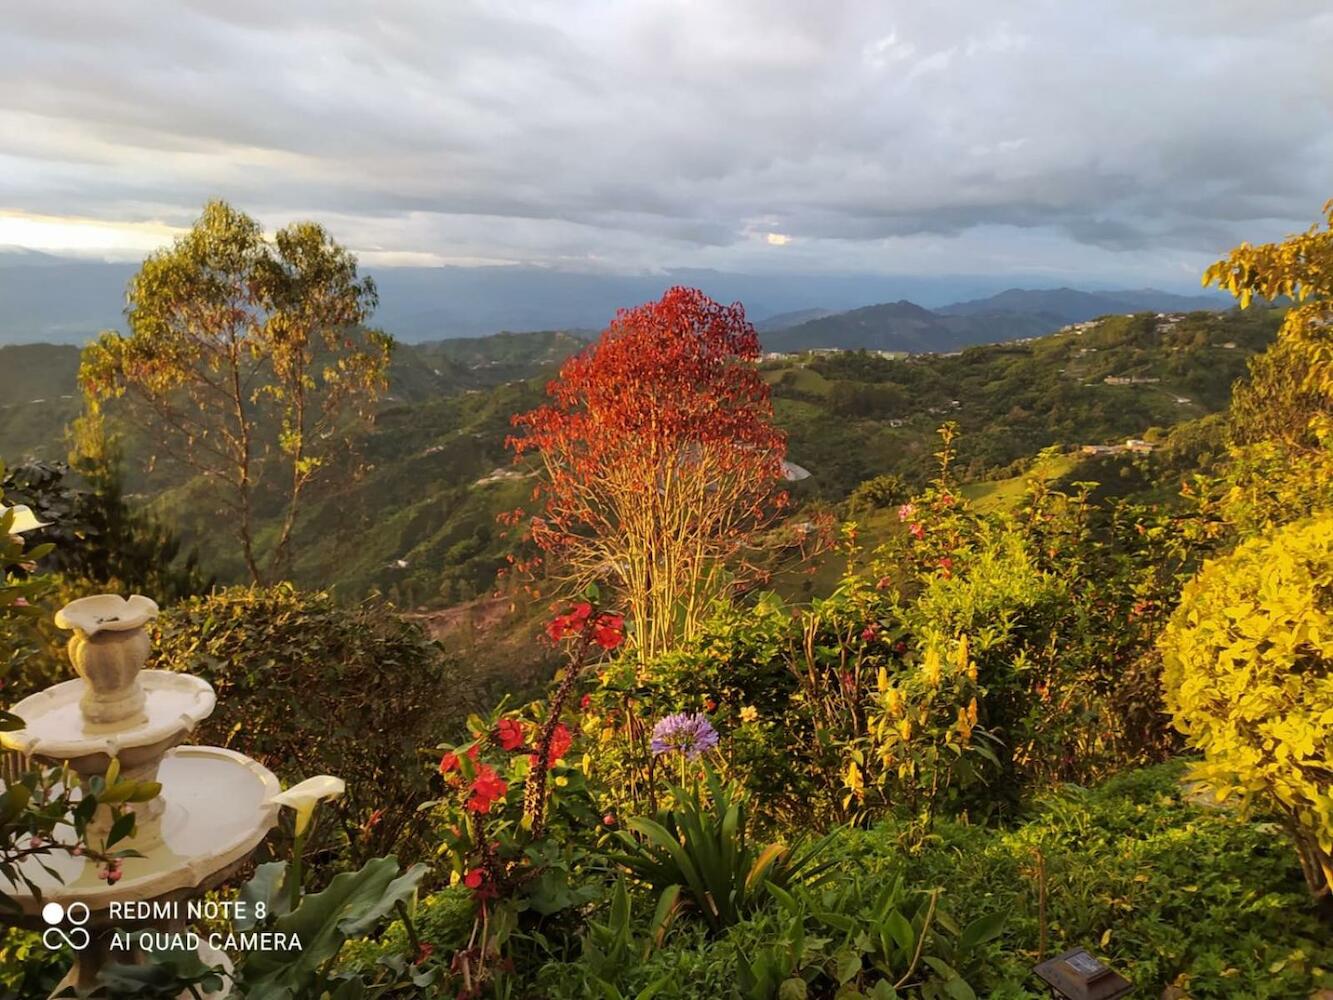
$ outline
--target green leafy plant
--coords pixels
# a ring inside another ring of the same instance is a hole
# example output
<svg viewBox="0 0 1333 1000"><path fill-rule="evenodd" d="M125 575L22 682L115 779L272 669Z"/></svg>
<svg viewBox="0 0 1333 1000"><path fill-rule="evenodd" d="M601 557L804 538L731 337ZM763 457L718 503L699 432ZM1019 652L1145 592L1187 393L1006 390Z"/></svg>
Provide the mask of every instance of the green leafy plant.
<svg viewBox="0 0 1333 1000"><path fill-rule="evenodd" d="M766 885L790 886L802 881L817 880L829 867L823 855L829 838L806 844L789 845L777 842L758 847L749 842L747 801L741 788L725 781L710 767L706 767L704 782L688 789L676 787L671 792L675 805L651 817L630 817L617 835L625 850L612 858L660 893L691 899L694 908L715 932L736 923L742 916L764 902Z"/></svg>
<svg viewBox="0 0 1333 1000"><path fill-rule="evenodd" d="M589 975L610 996L619 996L616 983L622 971L645 960L653 949L661 945L676 915L679 898L679 888L666 890L659 897L655 911L647 927L640 933L634 926L630 894L625 881L617 881L610 898L605 921L589 920L583 939L582 961ZM645 998L653 994L643 991L636 995Z"/></svg>
<svg viewBox="0 0 1333 1000"><path fill-rule="evenodd" d="M940 904L941 890L911 891L901 876L872 881L857 876L830 887L787 894L776 888L772 890L789 913L800 914L809 920L823 944L824 961L817 967L821 982L827 982L843 996L896 997L900 991L920 990L920 996L973 1000L975 995L966 979L980 971L982 948L1001 934L1005 918L999 911L978 917L961 928Z"/></svg>

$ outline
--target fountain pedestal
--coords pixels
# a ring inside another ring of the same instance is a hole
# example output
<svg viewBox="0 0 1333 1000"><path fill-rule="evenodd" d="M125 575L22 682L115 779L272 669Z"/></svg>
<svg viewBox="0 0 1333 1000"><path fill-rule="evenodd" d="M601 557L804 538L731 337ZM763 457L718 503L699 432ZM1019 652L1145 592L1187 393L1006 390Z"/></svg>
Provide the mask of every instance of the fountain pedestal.
<svg viewBox="0 0 1333 1000"><path fill-rule="evenodd" d="M42 916L47 904L87 906L90 941L60 989L70 984L91 985L106 961L132 962L134 956L109 952L105 938L111 927L132 928L136 922L112 918L113 902L185 903L224 882L242 866L276 822L280 784L267 768L235 751L217 747L182 745L190 733L216 706L215 692L203 679L167 671L143 671L150 644L143 626L157 614L157 606L148 598L105 595L74 601L55 616L57 625L74 630L68 649L79 679L58 684L19 702L11 711L25 721L24 729L0 734L0 743L39 763L55 766L67 761L82 780L105 774L115 758L124 776L162 784L159 797L136 806L136 832L123 844L142 855L122 861L120 880L108 885L93 861L59 852L25 861L23 871L41 891L37 897L24 886L0 883L0 888L21 905L21 924L40 931L51 925ZM89 829L93 842L111 821L108 807ZM139 922L138 926L165 929L166 920ZM209 964L220 964L216 953L203 956Z"/></svg>

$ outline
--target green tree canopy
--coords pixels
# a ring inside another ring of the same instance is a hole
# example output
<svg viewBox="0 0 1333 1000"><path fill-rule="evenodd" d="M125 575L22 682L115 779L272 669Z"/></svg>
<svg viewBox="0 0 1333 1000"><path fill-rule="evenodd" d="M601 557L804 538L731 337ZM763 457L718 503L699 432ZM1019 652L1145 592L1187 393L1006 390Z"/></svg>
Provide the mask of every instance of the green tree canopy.
<svg viewBox="0 0 1333 1000"><path fill-rule="evenodd" d="M128 288L129 336L107 331L83 352L80 381L92 406L116 397L129 404L131 418L151 435L154 449L198 475L236 531L248 571L256 581L280 574L287 568L289 542L304 492L346 440L343 432L354 417L368 417L371 405L385 389L393 342L387 335L363 328L378 300L372 280L358 277L356 258L316 223L296 222L267 239L257 221L219 200L208 203L193 228L171 246L148 257ZM262 568L254 521L260 506L280 513L280 523Z"/></svg>

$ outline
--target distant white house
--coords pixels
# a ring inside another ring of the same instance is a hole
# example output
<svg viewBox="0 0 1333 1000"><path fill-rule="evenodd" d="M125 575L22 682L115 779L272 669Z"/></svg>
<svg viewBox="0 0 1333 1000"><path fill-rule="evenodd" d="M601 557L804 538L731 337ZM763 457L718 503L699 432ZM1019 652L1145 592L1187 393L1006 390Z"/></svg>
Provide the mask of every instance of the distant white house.
<svg viewBox="0 0 1333 1000"><path fill-rule="evenodd" d="M1109 445L1097 444L1084 444L1079 450L1085 455L1096 455L1119 454L1128 452L1137 453L1150 453L1155 449L1156 445L1141 439L1129 438L1122 444Z"/></svg>

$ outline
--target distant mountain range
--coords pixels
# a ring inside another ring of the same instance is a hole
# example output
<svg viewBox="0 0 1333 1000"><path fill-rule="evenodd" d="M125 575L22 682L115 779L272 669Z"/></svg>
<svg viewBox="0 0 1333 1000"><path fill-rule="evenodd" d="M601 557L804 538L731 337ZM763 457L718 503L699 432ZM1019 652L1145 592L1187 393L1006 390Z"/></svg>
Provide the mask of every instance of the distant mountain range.
<svg viewBox="0 0 1333 1000"><path fill-rule="evenodd" d="M1068 324L1108 315L1147 312L1187 312L1225 309L1232 300L1218 296L1184 296L1151 289L1122 291L1090 292L1062 288L1051 290L1010 289L984 299L971 300L930 310L905 300L823 315L760 334L766 350L780 352L824 348L886 350L916 353L946 351L973 345L1043 335Z"/></svg>
<svg viewBox="0 0 1333 1000"><path fill-rule="evenodd" d="M1009 281L994 276L750 275L684 268L646 275L617 275L509 266L501 267L371 268L381 294L375 323L407 343L487 335L502 330L601 330L619 308L655 299L672 284L695 285L720 302L742 301L769 349L785 349L770 342L777 332L811 326L800 335L819 338L801 346L882 346L886 349L942 349L1049 329L1076 318L1143 309L1218 308L1229 300L1221 296L1188 298L1159 292L1001 291ZM124 291L138 265L61 257L13 247L0 247L0 344L43 342L81 344L103 329L123 327ZM936 309L930 322L909 310L885 326L871 313L848 321L865 343L842 342L837 316L896 308L909 297L917 310ZM909 346L893 347L898 326ZM983 324L974 319L978 313L998 314ZM897 303L891 308L870 303Z"/></svg>

